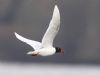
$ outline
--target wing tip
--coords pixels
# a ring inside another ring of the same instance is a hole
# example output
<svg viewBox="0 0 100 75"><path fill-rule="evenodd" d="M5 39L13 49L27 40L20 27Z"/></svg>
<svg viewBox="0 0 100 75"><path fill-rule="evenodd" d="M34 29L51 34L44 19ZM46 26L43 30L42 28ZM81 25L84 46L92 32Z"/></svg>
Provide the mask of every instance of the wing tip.
<svg viewBox="0 0 100 75"><path fill-rule="evenodd" d="M15 31L14 33L17 38L19 36Z"/></svg>
<svg viewBox="0 0 100 75"><path fill-rule="evenodd" d="M58 5L56 3L55 8L58 8Z"/></svg>
<svg viewBox="0 0 100 75"><path fill-rule="evenodd" d="M24 42L25 38L18 34L19 33L14 32L15 35L17 39L18 39Z"/></svg>
<svg viewBox="0 0 100 75"><path fill-rule="evenodd" d="M59 9L57 5L55 5L53 13L54 15L58 15L59 17L60 14Z"/></svg>
<svg viewBox="0 0 100 75"><path fill-rule="evenodd" d="M18 33L14 32L15 35Z"/></svg>
<svg viewBox="0 0 100 75"><path fill-rule="evenodd" d="M59 11L58 6L59 5L55 5L54 9L55 9Z"/></svg>

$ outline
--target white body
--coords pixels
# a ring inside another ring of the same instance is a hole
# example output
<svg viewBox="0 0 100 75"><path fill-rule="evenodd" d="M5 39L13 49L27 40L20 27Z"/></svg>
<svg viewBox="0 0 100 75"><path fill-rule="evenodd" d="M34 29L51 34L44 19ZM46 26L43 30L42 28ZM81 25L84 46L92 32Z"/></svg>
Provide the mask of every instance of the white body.
<svg viewBox="0 0 100 75"><path fill-rule="evenodd" d="M46 47L48 48L42 48L38 50L28 52L27 54L33 54L34 55L35 54L41 56L47 56L55 54L55 50L56 52L55 48L51 47Z"/></svg>
<svg viewBox="0 0 100 75"><path fill-rule="evenodd" d="M34 48L34 51L30 51L26 54L34 55L47 56L55 54L56 50L53 46L53 41L59 30L60 26L60 13L58 8L56 4L54 10L53 15L48 28L46 32L43 37L42 42L35 41L33 40L27 39L21 36L15 32L15 36L20 40L23 42L24 42Z"/></svg>

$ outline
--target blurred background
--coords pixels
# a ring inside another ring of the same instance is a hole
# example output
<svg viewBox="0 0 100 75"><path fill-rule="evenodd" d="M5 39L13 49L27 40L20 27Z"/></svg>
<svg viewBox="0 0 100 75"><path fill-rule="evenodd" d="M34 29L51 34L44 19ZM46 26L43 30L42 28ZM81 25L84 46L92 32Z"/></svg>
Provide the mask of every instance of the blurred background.
<svg viewBox="0 0 100 75"><path fill-rule="evenodd" d="M100 67L98 67L100 64L100 0L51 0L0 0L0 66L1 64L0 70L1 68L0 74L2 74L7 75L8 73L11 75L17 75L21 73L25 75L24 72L28 72L25 74L34 74L33 70L31 73L31 65L35 66L37 69L40 68L42 70L39 66L43 67L44 69L43 65L46 66L44 70L44 72L48 67L51 71L49 74L45 73L39 72L45 75L47 75L52 74L50 75L58 74L67 75L65 74L72 75L81 75L84 73L86 73L85 75L87 75L91 74L92 75L100 75ZM15 37L14 32L16 32L21 35L29 39L40 41L44 34L49 24L50 20L51 19L55 3L56 4L57 4L59 8L61 16L61 27L59 33L55 39L54 42L54 46L60 47L64 49L65 53L63 54L57 54L52 56L46 57L37 57L27 56L26 53L31 50L33 50L30 46L20 41ZM59 69L56 73L52 71L52 70L56 68L51 69L56 65ZM11 67L10 71L5 73L5 69L6 69L6 71ZM79 69L80 67L81 69L80 74L79 72L78 74ZM23 69L27 70L23 72L22 68ZM36 68L32 68L34 71ZM87 68L89 72L88 73L88 74L87 73ZM14 73L12 73L12 70L14 70ZM63 70L60 72L59 70ZM18 72L15 70L19 70ZM42 74L37 74L39 75L41 75Z"/></svg>

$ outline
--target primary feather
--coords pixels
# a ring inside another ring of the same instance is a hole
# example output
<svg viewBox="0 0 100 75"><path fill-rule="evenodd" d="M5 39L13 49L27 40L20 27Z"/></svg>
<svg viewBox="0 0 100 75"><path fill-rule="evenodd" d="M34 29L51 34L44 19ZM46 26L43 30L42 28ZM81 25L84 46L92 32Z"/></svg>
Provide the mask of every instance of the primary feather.
<svg viewBox="0 0 100 75"><path fill-rule="evenodd" d="M23 37L15 32L15 36L21 41L26 43L27 44L28 44L34 48L36 50L40 48L41 48L41 43L37 41L31 40Z"/></svg>
<svg viewBox="0 0 100 75"><path fill-rule="evenodd" d="M46 32L43 37L42 41L42 45L43 47L52 46L53 45L53 41L59 30L60 26L60 13L58 8L56 4L54 10L53 15L48 28Z"/></svg>

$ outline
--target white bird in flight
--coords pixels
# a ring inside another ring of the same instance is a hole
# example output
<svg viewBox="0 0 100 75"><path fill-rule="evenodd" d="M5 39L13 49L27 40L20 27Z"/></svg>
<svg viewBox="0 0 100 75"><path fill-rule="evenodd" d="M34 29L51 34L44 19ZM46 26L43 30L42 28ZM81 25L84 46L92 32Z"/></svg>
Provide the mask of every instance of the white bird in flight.
<svg viewBox="0 0 100 75"><path fill-rule="evenodd" d="M40 42L28 39L21 36L15 32L15 36L21 41L24 42L29 45L35 50L31 51L30 50L27 54L29 55L36 56L40 55L38 56L47 56L52 55L56 53L63 53L63 49L62 49L58 47L53 47L53 41L59 30L60 26L60 13L57 5L55 5L53 15L48 28L46 32L43 37L42 42Z"/></svg>

